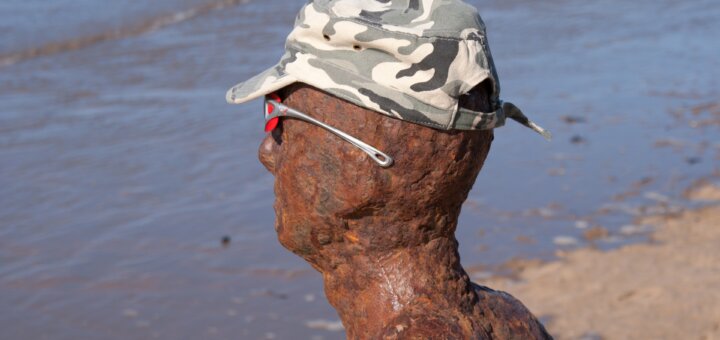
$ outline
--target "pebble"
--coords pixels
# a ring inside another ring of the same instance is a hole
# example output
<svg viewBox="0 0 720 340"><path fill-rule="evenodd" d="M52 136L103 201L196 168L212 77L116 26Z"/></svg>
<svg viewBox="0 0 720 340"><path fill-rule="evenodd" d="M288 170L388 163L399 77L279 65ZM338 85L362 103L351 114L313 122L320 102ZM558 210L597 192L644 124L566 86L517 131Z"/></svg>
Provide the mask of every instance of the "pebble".
<svg viewBox="0 0 720 340"><path fill-rule="evenodd" d="M546 218L550 218L554 216L555 214L553 210L546 208L542 208L538 209L539 216Z"/></svg>
<svg viewBox="0 0 720 340"><path fill-rule="evenodd" d="M584 144L588 141L585 138L579 135L574 135L576 136L571 137L570 142L577 145L580 144Z"/></svg>
<svg viewBox="0 0 720 340"><path fill-rule="evenodd" d="M569 246L576 245L578 244L578 240L574 237L568 236L558 236L553 239L554 244L560 246Z"/></svg>
<svg viewBox="0 0 720 340"><path fill-rule="evenodd" d="M685 146L685 144L683 141L675 139L659 139L661 140L657 140L654 144L654 146L659 148L662 147L681 148Z"/></svg>
<svg viewBox="0 0 720 340"><path fill-rule="evenodd" d="M583 233L583 237L588 241L593 241L606 238L609 236L609 232L606 228L599 226L595 226L589 229L588 229Z"/></svg>
<svg viewBox="0 0 720 340"><path fill-rule="evenodd" d="M285 300L288 299L288 295L284 293L280 293L272 291L272 290L263 289L261 290L255 290L251 291L251 296L256 297L271 297L276 298L281 300Z"/></svg>
<svg viewBox="0 0 720 340"><path fill-rule="evenodd" d="M307 294L304 296L304 300L307 302L314 302L316 300L316 296L313 294Z"/></svg>
<svg viewBox="0 0 720 340"><path fill-rule="evenodd" d="M575 228L580 229L585 229L589 228L590 224L589 222L583 220L579 220L575 222Z"/></svg>
<svg viewBox="0 0 720 340"><path fill-rule="evenodd" d="M628 204L616 203L609 204L605 204L600 208L603 210L607 210L608 212L613 211L619 211L627 214L633 216L638 216L643 214L642 209L632 206Z"/></svg>
<svg viewBox="0 0 720 340"><path fill-rule="evenodd" d="M646 225L625 225L620 228L620 233L627 236L640 234L650 232L652 228Z"/></svg>
<svg viewBox="0 0 720 340"><path fill-rule="evenodd" d="M230 245L231 241L231 237L226 235L227 236L223 236L221 240L221 243L223 247L228 247Z"/></svg>
<svg viewBox="0 0 720 340"><path fill-rule="evenodd" d="M602 242L605 243L609 244L616 243L620 243L625 241L627 241L622 238L617 236L611 235L606 238L602 239Z"/></svg>
<svg viewBox="0 0 720 340"><path fill-rule="evenodd" d="M344 330L344 326L343 326L341 321L337 320L337 321L324 320L318 319L320 320L311 320L306 322L306 326L311 329L315 329L331 331L339 332Z"/></svg>
<svg viewBox="0 0 720 340"><path fill-rule="evenodd" d="M690 165L694 165L698 164L702 162L702 158L698 157L688 157L687 159L686 157L686 162Z"/></svg>
<svg viewBox="0 0 720 340"><path fill-rule="evenodd" d="M536 240L531 237L522 235L520 235L515 238L516 243L517 242L523 244L535 244L536 242Z"/></svg>
<svg viewBox="0 0 720 340"><path fill-rule="evenodd" d="M675 214L680 213L685 210L683 207L674 205L668 205L666 206L660 206L648 207L642 212L646 215L654 215Z"/></svg>
<svg viewBox="0 0 720 340"><path fill-rule="evenodd" d="M584 123L586 122L586 118L581 116L567 115L563 116L561 116L562 121L568 124Z"/></svg>
<svg viewBox="0 0 720 340"><path fill-rule="evenodd" d="M660 202L669 202L670 200L671 199L666 196L656 192L646 192L643 196L647 199L652 200Z"/></svg>

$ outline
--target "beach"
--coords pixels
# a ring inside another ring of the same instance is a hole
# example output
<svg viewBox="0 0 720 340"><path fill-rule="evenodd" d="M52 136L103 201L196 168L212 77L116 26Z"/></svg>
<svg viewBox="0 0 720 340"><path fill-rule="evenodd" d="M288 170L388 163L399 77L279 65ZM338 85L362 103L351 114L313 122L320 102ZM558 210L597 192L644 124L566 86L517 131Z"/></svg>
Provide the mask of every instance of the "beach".
<svg viewBox="0 0 720 340"><path fill-rule="evenodd" d="M507 291L522 301L545 321L546 327L558 339L720 339L720 278L720 186L705 184L688 191L689 197L707 203L704 207L672 214L645 218L642 222L655 227L649 243L630 245L606 253L591 249L575 250L559 255L559 260L545 264L529 266L518 273L516 278L488 280L484 284Z"/></svg>

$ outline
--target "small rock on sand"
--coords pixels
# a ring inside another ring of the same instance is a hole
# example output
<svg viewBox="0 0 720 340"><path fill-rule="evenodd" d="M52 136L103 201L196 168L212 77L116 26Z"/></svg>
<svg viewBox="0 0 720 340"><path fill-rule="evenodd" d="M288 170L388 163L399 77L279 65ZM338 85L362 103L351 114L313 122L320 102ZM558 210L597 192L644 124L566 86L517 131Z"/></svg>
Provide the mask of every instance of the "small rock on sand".
<svg viewBox="0 0 720 340"><path fill-rule="evenodd" d="M344 328L341 321L337 320L338 321L322 320L311 320L306 322L306 326L311 329L315 329L339 332L344 330Z"/></svg>
<svg viewBox="0 0 720 340"><path fill-rule="evenodd" d="M571 124L584 123L587 121L585 117L572 115L563 115L565 116L561 116L561 120L567 124Z"/></svg>
<svg viewBox="0 0 720 340"><path fill-rule="evenodd" d="M653 229L649 226L645 225L625 225L620 228L620 233L627 236L636 235L646 233L651 231Z"/></svg>
<svg viewBox="0 0 720 340"><path fill-rule="evenodd" d="M230 245L231 241L231 237L226 235L221 238L221 245L224 247L228 247Z"/></svg>
<svg viewBox="0 0 720 340"><path fill-rule="evenodd" d="M578 240L574 237L568 236L558 236L553 239L554 244L560 246L571 246L576 245L578 244Z"/></svg>
<svg viewBox="0 0 720 340"><path fill-rule="evenodd" d="M575 227L578 229L586 229L590 226L589 222L583 220L579 220L575 222Z"/></svg>
<svg viewBox="0 0 720 340"><path fill-rule="evenodd" d="M583 144L587 143L587 140L583 137L579 135L574 135L576 136L572 136L570 140L571 143L576 145Z"/></svg>
<svg viewBox="0 0 720 340"><path fill-rule="evenodd" d="M609 235L609 231L605 228L601 226L595 226L591 228L586 230L583 234L584 239L588 241L594 241L607 238Z"/></svg>

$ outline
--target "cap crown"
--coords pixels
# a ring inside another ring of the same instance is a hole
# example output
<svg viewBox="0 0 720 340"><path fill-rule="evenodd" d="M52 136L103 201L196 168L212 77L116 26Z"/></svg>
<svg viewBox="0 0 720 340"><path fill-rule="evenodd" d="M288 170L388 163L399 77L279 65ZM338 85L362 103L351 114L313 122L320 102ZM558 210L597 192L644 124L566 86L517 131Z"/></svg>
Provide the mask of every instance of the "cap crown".
<svg viewBox="0 0 720 340"><path fill-rule="evenodd" d="M398 118L434 127L448 129L455 128L466 129L489 128L501 125L501 121L477 115L462 118L458 113L458 98L483 80L490 79L494 88L493 99L498 100L499 90L496 72L488 46L483 23L475 8L460 1L452 0L315 0L305 5L298 15L295 25L286 42L286 52L279 65L283 71L300 81L305 82L362 106Z"/></svg>

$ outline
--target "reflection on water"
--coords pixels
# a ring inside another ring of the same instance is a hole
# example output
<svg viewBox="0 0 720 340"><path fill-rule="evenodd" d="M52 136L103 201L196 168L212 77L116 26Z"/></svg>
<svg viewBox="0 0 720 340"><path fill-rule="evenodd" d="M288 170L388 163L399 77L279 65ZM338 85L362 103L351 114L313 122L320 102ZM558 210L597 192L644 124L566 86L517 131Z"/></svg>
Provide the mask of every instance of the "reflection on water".
<svg viewBox="0 0 720 340"><path fill-rule="evenodd" d="M259 1L161 0L150 5L114 2L9 0L0 5L0 58L6 66L0 68L0 298L3 339L179 338L341 338L334 311L324 302L319 275L276 243L273 227L272 180L255 158L263 132L258 103L240 106L225 105L224 92L228 87L271 65L281 54L283 43L301 2ZM464 264L498 264L516 256L549 257L556 248L582 244L585 231L601 225L611 235L595 242L606 248L639 238L626 238L635 215L649 213L641 207L650 204L672 209L683 205L678 193L691 181L718 169L720 150L717 124L719 47L714 41L720 7L715 1L676 2L672 0L606 3L477 1L487 25L505 96L517 103L557 137L551 144L513 124L498 130L492 152L463 211L458 232ZM220 243L225 234L233 239L227 248Z"/></svg>

